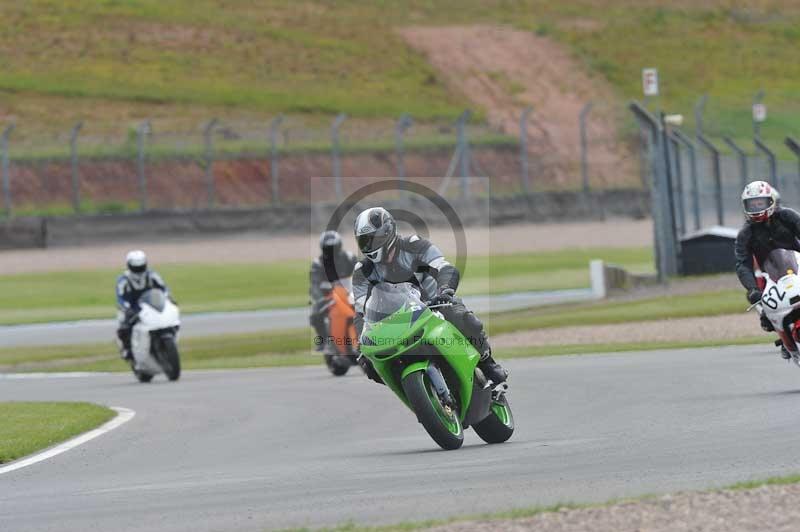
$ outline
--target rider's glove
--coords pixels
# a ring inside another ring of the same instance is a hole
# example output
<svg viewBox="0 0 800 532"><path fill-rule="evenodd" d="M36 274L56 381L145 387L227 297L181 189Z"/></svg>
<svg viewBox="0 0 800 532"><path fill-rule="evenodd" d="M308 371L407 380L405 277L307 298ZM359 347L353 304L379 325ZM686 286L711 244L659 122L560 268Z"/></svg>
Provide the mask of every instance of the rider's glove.
<svg viewBox="0 0 800 532"><path fill-rule="evenodd" d="M760 319L761 328L765 331L768 332L772 332L775 330L773 325L771 321L763 314L761 314Z"/></svg>
<svg viewBox="0 0 800 532"><path fill-rule="evenodd" d="M747 297L748 301L752 304L755 304L761 301L762 295L762 291L756 288L748 290Z"/></svg>
<svg viewBox="0 0 800 532"><path fill-rule="evenodd" d="M445 285L439 288L436 295L434 299L435 304L447 304L452 303L455 295L455 290Z"/></svg>
<svg viewBox="0 0 800 532"><path fill-rule="evenodd" d="M375 369L371 362L363 354L359 354L357 361L368 378L380 384L384 384L382 379Z"/></svg>

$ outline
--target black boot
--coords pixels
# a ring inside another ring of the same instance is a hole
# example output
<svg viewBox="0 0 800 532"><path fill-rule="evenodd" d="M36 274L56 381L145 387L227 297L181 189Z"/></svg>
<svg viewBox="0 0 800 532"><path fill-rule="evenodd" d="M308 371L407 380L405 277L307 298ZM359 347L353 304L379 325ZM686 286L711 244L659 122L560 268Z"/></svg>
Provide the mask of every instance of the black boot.
<svg viewBox="0 0 800 532"><path fill-rule="evenodd" d="M508 371L504 368L493 359L490 348L488 348L481 356L481 360L478 364L478 366L487 378L496 384L499 384L506 381L508 377Z"/></svg>
<svg viewBox="0 0 800 532"><path fill-rule="evenodd" d="M792 358L791 355L785 346L781 345L781 357L785 360L789 360Z"/></svg>

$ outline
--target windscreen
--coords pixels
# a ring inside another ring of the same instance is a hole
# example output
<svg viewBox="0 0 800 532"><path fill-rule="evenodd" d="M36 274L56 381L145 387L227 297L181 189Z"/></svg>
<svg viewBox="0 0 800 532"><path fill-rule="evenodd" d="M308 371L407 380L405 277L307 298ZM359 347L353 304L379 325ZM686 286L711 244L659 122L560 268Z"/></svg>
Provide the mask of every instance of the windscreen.
<svg viewBox="0 0 800 532"><path fill-rule="evenodd" d="M365 306L365 324L371 324L378 323L399 310L406 308L415 307L422 310L425 306L420 299L420 294L417 288L411 283L403 283L393 284L384 282L373 286Z"/></svg>
<svg viewBox="0 0 800 532"><path fill-rule="evenodd" d="M797 257L795 252L791 250L781 249L777 249L770 252L763 264L763 268L772 280L776 282L790 271L797 275L799 272Z"/></svg>
<svg viewBox="0 0 800 532"><path fill-rule="evenodd" d="M146 304L152 307L159 312L163 311L166 304L166 296L163 290L154 288L143 293L139 299L139 305Z"/></svg>

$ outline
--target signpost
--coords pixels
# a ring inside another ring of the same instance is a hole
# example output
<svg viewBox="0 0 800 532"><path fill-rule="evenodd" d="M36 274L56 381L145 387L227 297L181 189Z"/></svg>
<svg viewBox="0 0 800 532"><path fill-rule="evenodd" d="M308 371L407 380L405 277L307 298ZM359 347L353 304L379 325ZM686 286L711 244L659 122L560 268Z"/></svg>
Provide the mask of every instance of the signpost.
<svg viewBox="0 0 800 532"><path fill-rule="evenodd" d="M645 96L648 97L658 96L659 94L658 73L656 68L646 68L642 70L642 75L643 91Z"/></svg>

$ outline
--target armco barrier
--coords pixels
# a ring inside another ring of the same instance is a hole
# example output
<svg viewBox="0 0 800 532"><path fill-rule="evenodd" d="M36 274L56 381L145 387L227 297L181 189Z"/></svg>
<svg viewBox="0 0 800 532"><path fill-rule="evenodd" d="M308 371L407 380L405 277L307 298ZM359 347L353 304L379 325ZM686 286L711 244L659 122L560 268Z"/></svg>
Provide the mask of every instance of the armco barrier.
<svg viewBox="0 0 800 532"><path fill-rule="evenodd" d="M336 204L312 205L271 206L260 209L228 209L176 212L150 211L145 213L104 215L84 215L36 218L17 218L0 223L0 249L58 246L108 242L118 240L153 240L219 234L235 234L244 232L263 231L271 233L301 233L316 232L324 228L335 208ZM647 192L639 189L616 189L590 192L552 192L510 197L477 198L450 201L464 225L552 222L583 220L601 220L608 216L642 218L649 215L649 197ZM384 207L410 211L432 226L449 224L437 207L422 198L412 196L408 199L386 202ZM343 221L343 226L352 222L352 215Z"/></svg>
<svg viewBox="0 0 800 532"><path fill-rule="evenodd" d="M0 221L0 249L10 249L41 248L46 246L46 231L47 225L44 219L36 217L22 218Z"/></svg>

